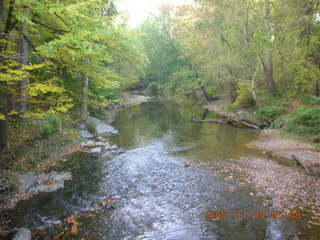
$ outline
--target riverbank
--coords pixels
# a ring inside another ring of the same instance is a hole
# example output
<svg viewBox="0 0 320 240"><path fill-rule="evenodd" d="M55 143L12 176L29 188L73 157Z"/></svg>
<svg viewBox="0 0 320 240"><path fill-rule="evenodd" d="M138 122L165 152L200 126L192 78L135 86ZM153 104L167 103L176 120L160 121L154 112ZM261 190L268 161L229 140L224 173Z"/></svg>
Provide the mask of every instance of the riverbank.
<svg viewBox="0 0 320 240"><path fill-rule="evenodd" d="M255 189L253 196L265 198L264 206L269 206L282 212L288 212L294 209L302 212L305 223L305 228L312 228L320 226L320 186L318 173L320 172L320 153L313 145L286 138L284 138L281 130L264 129L266 130L261 130L259 138L246 146L262 151L263 157L242 157L238 159L232 159L227 165L219 166L215 164L211 164L209 168L220 170L214 170L216 176L223 176L227 181L236 183L240 186L244 184L248 184ZM229 118L246 118L252 121L258 121L252 113L241 111L234 113L223 110L225 105L221 104L207 104L204 108Z"/></svg>
<svg viewBox="0 0 320 240"><path fill-rule="evenodd" d="M90 132L86 129L72 128L67 131L63 130L47 138L31 141L22 149L18 149L19 153L17 152L8 153L10 161L4 172L0 174L0 178L3 189L0 205L0 212L6 210L15 208L16 204L20 201L27 200L41 192L48 192L60 189L57 186L63 187L63 183L56 180L56 176L60 181L60 176L57 177L54 171L56 167L67 159L69 155L75 152L87 151L91 152L99 151L101 147L101 141L103 140L103 147L108 146L107 142L103 139ZM150 101L152 97L137 95L127 95L120 104L115 104L108 111L112 112L113 120L117 113L125 108L132 106L141 104ZM27 191L21 191L21 186L27 182L31 183L40 191L28 191L33 187L30 185ZM36 182L45 182L46 187L34 185ZM85 139L90 139L98 137L97 141L88 141ZM111 123L110 119L103 119L103 121ZM115 150L113 146L109 146L111 150ZM107 131L110 130L109 125Z"/></svg>
<svg viewBox="0 0 320 240"><path fill-rule="evenodd" d="M304 141L298 141L284 133L284 126L281 128L276 129L266 128L260 132L260 136L258 140L250 144L249 147L258 148L256 149L265 150L264 154L269 156L267 157L277 156L285 158L291 160L294 164L296 163L302 167L306 171L312 173L320 173L320 153L315 145ZM222 116L232 119L246 119L260 126L265 124L259 120L256 115L256 112L252 112L241 110L234 112L226 111L226 104L223 101L211 104L207 104L203 107L208 110L216 113ZM303 135L299 138L302 139ZM282 136L286 135L286 137Z"/></svg>

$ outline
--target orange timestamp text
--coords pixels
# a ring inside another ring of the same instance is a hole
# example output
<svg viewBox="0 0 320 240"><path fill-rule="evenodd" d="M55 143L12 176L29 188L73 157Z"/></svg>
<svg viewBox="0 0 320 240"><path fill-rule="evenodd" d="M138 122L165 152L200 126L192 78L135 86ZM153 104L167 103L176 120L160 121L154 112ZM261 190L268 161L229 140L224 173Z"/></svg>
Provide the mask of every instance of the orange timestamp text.
<svg viewBox="0 0 320 240"><path fill-rule="evenodd" d="M240 210L232 209L231 211L229 210L209 210L206 215L204 219L208 221L213 220L222 220L230 218L241 219L261 219L270 218L277 219L282 218L299 219L303 216L302 215L301 211L296 210L292 210L288 212L281 211L277 210L271 211L271 213L267 213L266 211L260 210L253 211L250 215L247 210Z"/></svg>

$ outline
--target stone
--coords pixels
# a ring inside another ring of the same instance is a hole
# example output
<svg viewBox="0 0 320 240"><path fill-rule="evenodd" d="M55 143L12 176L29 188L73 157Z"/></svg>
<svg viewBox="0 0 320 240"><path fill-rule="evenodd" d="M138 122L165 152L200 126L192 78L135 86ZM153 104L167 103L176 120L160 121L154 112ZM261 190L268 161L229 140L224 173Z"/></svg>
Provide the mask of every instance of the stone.
<svg viewBox="0 0 320 240"><path fill-rule="evenodd" d="M37 182L37 177L32 173L27 173L29 174L22 175L19 180L21 184L19 188L19 192L28 192Z"/></svg>
<svg viewBox="0 0 320 240"><path fill-rule="evenodd" d="M59 181L51 184L45 185L39 185L31 189L33 193L34 192L52 192L56 191L61 188L64 188L64 181Z"/></svg>
<svg viewBox="0 0 320 240"><path fill-rule="evenodd" d="M90 152L91 153L98 154L102 152L102 147L94 147L96 148L92 148Z"/></svg>
<svg viewBox="0 0 320 240"><path fill-rule="evenodd" d="M280 240L284 239L283 236L283 235L279 226L279 223L276 221L272 221L267 227L266 233L265 240Z"/></svg>
<svg viewBox="0 0 320 240"><path fill-rule="evenodd" d="M88 120L89 124L93 127L98 137L107 137L113 135L118 134L118 130L117 130L110 125L105 123L102 121L98 119L91 117L89 117Z"/></svg>
<svg viewBox="0 0 320 240"><path fill-rule="evenodd" d="M85 138L89 139L93 138L93 136L89 131L85 130L81 130L80 133L83 138Z"/></svg>
<svg viewBox="0 0 320 240"><path fill-rule="evenodd" d="M16 234L15 235L13 239L14 240L31 240L31 231L29 229L25 228L20 228Z"/></svg>
<svg viewBox="0 0 320 240"><path fill-rule="evenodd" d="M112 145L109 149L113 150L117 150L119 147L116 145Z"/></svg>
<svg viewBox="0 0 320 240"><path fill-rule="evenodd" d="M95 142L94 145L96 147L104 147L109 143L103 142Z"/></svg>
<svg viewBox="0 0 320 240"><path fill-rule="evenodd" d="M71 180L72 180L72 176L70 172L56 172L54 171L47 174L43 173L36 175L30 173L22 176L20 179L21 185L19 191L22 192L53 192L59 189L64 187L64 181Z"/></svg>

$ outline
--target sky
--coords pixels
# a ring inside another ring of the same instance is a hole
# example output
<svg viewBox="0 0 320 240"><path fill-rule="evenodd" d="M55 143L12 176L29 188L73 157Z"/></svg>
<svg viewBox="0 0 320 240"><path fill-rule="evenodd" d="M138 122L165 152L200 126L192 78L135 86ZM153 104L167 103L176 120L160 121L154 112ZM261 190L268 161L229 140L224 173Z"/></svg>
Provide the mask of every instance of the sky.
<svg viewBox="0 0 320 240"><path fill-rule="evenodd" d="M116 3L117 6L119 11L124 12L128 12L129 18L129 26L133 27L137 27L138 26L147 18L150 13L156 13L159 5L163 4L180 5L185 4L189 2L189 4L191 0L118 0Z"/></svg>

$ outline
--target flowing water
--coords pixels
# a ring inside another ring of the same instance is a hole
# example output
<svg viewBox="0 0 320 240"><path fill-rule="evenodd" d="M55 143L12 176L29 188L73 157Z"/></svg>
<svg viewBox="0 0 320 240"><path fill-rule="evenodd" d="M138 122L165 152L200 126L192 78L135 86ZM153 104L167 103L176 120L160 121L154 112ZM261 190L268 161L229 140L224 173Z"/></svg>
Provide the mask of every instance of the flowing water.
<svg viewBox="0 0 320 240"><path fill-rule="evenodd" d="M192 163L199 162L227 161L232 158L236 159L241 156L248 156L258 154L244 146L258 136L256 131L206 123L194 123L190 121L192 108L169 103L162 103L158 101L128 108L119 113L113 126L121 132L118 136L112 137L111 141L119 146L125 151L121 154L107 154L97 157L84 153L74 153L60 169L71 171L74 180L65 183L65 188L53 193L42 193L29 201L22 202L11 215L14 219L13 224L18 227L26 226L32 229L45 229L45 233L36 238L41 239L50 239L58 234L57 227L52 226L72 215L83 216L77 219L79 235L65 235L62 239L97 239L116 240L133 239L156 240L208 240L212 239L223 240L295 239L300 227L295 220L274 220L269 217L262 219L253 218L254 211L258 210L269 214L272 210L262 206L262 200L250 196L250 188L236 187L234 191L228 191L233 185L213 175L211 171L195 167ZM223 210L226 218L209 220L205 218L210 210ZM243 217L246 210L248 218Z"/></svg>

